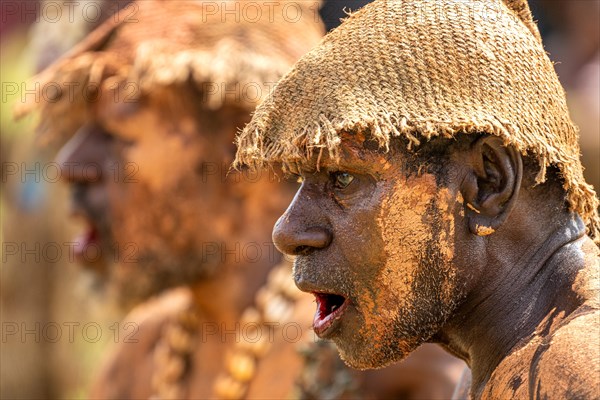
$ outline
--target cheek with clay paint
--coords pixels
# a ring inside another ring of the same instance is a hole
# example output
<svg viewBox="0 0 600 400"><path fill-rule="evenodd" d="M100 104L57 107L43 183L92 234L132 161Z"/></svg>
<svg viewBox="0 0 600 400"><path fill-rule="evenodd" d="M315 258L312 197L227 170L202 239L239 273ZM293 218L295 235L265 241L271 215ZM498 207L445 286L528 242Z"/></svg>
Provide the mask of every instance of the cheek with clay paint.
<svg viewBox="0 0 600 400"><path fill-rule="evenodd" d="M418 177L390 179L376 221L382 240L382 250L386 258L370 282L359 283L358 296L358 309L364 321L356 336L365 346L356 346L346 353L341 345L342 355L350 364L362 368L378 367L403 358L435 333L453 309L457 296L456 273L452 267L454 228L454 210L457 204L456 197L443 188L438 188L433 175L424 174ZM368 353L356 349L362 348L369 348Z"/></svg>

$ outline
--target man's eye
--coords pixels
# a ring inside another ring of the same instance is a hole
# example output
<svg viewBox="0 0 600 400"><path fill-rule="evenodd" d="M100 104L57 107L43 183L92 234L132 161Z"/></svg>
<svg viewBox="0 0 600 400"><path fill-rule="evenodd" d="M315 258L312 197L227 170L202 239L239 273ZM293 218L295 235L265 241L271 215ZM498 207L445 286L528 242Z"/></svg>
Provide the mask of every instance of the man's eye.
<svg viewBox="0 0 600 400"><path fill-rule="evenodd" d="M354 176L348 173L344 172L337 172L333 174L333 176L334 184L337 189L344 189L348 187L352 182L354 180Z"/></svg>

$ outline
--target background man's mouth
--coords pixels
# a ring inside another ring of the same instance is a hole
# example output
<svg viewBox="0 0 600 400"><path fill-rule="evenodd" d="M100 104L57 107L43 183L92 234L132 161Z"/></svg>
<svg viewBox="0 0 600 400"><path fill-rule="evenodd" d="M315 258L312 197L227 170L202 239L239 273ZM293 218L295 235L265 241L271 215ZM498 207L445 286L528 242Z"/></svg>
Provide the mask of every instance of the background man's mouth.
<svg viewBox="0 0 600 400"><path fill-rule="evenodd" d="M96 269L101 267L105 255L101 253L103 249L100 232L95 222L86 214L80 210L76 210L71 213L71 217L83 223L83 230L73 239L74 245L73 250L73 254L76 262L85 268Z"/></svg>
<svg viewBox="0 0 600 400"><path fill-rule="evenodd" d="M317 309L314 317L313 326L315 332L318 336L322 337L331 331L336 321L340 318L347 308L348 301L344 296L330 293L315 293L314 294L317 304Z"/></svg>
<svg viewBox="0 0 600 400"><path fill-rule="evenodd" d="M77 236L74 241L75 241L74 252L75 256L80 263L87 264L92 263L102 256L99 253L100 249L99 237L97 229L91 224L89 224L82 233Z"/></svg>

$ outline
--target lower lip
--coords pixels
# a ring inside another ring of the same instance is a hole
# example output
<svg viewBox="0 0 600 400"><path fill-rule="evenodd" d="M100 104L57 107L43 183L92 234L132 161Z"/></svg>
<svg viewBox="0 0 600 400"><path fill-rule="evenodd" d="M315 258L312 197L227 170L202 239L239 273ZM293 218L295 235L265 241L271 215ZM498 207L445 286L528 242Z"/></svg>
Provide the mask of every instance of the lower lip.
<svg viewBox="0 0 600 400"><path fill-rule="evenodd" d="M100 255L99 253L100 249L99 242L95 228L89 227L85 232L80 235L75 239L74 254L77 261L81 264L92 264L98 259ZM93 248L89 249L91 245Z"/></svg>
<svg viewBox="0 0 600 400"><path fill-rule="evenodd" d="M313 322L313 328L315 333L321 338L325 338L332 333L337 325L339 325L339 321L345 312L348 307L349 299L348 301L347 297L343 304L325 317L321 319L319 316L320 314L318 309L315 315Z"/></svg>

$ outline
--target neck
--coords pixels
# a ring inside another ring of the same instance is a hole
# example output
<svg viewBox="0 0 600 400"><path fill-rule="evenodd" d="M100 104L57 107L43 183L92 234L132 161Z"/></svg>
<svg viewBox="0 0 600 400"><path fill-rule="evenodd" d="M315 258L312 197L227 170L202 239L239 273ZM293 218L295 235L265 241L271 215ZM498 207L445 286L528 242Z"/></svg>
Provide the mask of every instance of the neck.
<svg viewBox="0 0 600 400"><path fill-rule="evenodd" d="M484 271L485 276L467 296L459 311L441 332L439 338L443 345L468 363L472 371L472 394L481 393L492 373L502 359L521 346L521 342L530 337L549 315L564 311L558 320L569 315L581 302L571 289L577 271L583 267L579 257L573 257L577 247L576 242L585 236L585 227L578 216L569 215L562 223L555 224L553 228L542 233L538 230L532 229L503 242L488 244L481 254L486 254L473 266Z"/></svg>
<svg viewBox="0 0 600 400"><path fill-rule="evenodd" d="M227 242L220 245L216 255L218 265L214 274L196 283L192 287L196 304L208 321L226 325L227 329L233 329L243 311L254 303L256 293L265 282L267 274L273 267L281 262L282 256L276 249L272 241L272 227L276 219L289 203L293 194L283 190L266 174L259 181L233 183L236 202L232 200L223 203L227 208L221 211L236 223L220 236L226 238ZM230 176L232 182L243 178Z"/></svg>

